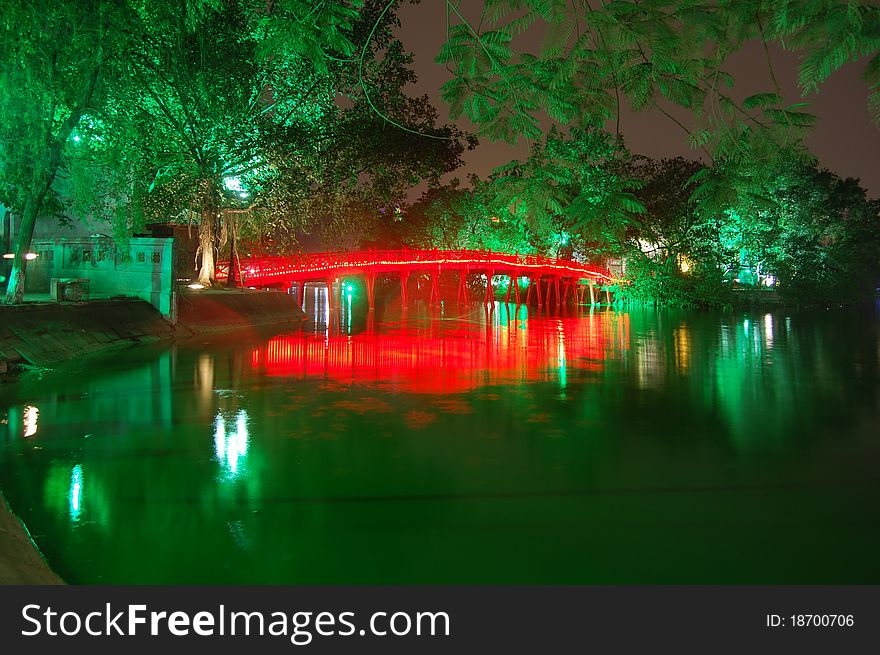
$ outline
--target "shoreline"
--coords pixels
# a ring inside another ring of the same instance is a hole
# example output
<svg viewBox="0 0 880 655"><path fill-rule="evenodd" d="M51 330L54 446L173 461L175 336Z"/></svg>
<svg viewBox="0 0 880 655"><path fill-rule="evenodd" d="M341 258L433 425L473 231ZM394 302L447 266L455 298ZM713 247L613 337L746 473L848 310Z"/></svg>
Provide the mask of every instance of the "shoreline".
<svg viewBox="0 0 880 655"><path fill-rule="evenodd" d="M63 585L68 584L51 569L23 522L14 512L0 489L0 585Z"/></svg>
<svg viewBox="0 0 880 655"><path fill-rule="evenodd" d="M128 298L115 298L73 303L37 302L11 306L0 305L0 385L14 383L26 370L50 368L57 364L86 357L106 355L126 347L167 342L183 342L205 336L298 325L307 318L291 296L283 292L228 290L223 289L181 294L178 319L173 325L163 318L155 308L145 301Z"/></svg>

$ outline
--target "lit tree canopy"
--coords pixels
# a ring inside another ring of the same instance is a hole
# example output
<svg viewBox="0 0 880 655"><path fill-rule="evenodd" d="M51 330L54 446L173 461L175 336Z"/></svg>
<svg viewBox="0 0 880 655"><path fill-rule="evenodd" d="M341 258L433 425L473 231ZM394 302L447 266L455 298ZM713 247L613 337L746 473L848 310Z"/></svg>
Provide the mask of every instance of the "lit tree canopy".
<svg viewBox="0 0 880 655"><path fill-rule="evenodd" d="M217 216L233 217L245 206L254 210L241 222L245 232L275 243L275 250L289 250L295 230L320 226L331 216L332 230L344 231L344 220L363 215L370 203L398 201L417 180L437 175L458 165L461 133L433 127L436 116L425 100L406 98L401 88L413 79L409 58L389 33L394 14L383 10L387 5L369 1L358 14L353 5L282 3L266 11L253 10L253 1L208 8L190 21L184 9L171 3L152 9L150 38L136 65L135 103L143 131L140 139L153 169L146 197L155 215L172 211L199 215L201 266L199 281L207 285L213 280ZM411 126L405 131L387 123L390 115Z"/></svg>
<svg viewBox="0 0 880 655"><path fill-rule="evenodd" d="M82 154L77 145L81 137L75 132L82 124L91 125L108 87L119 79L129 44L126 35L132 24L133 14L125 1L107 2L91 0L52 3L11 0L4 5L0 34L0 138L0 201L18 215L20 228L6 298L7 303L20 302L23 294L27 252L30 246L36 220L46 202L53 200L53 185L59 175L69 172L73 160Z"/></svg>
<svg viewBox="0 0 880 655"><path fill-rule="evenodd" d="M25 259L36 218L51 196L58 171L80 183L53 189L74 198L78 212L95 213L102 204L123 228L136 228L142 213L151 218L186 217L199 223L202 281L209 284L214 274L214 257L235 212L270 208L247 216L255 231L266 232L266 220L302 227L285 210L317 208L321 201L333 215L343 206L400 199L404 186L455 168L464 142L460 132L435 126L436 115L425 99L407 98L401 88L413 79L408 57L391 35L395 3L351 1L314 3L294 0L267 3L254 0L176 0L148 3L110 2L59 2L44 11L43 3L15 3L4 9L3 58L2 100L3 104L2 201L24 219L8 301L21 300ZM312 206L295 203L296 192L305 189ZM218 239L219 215L226 217ZM334 193L314 193L322 186ZM395 129L410 136L406 142Z"/></svg>

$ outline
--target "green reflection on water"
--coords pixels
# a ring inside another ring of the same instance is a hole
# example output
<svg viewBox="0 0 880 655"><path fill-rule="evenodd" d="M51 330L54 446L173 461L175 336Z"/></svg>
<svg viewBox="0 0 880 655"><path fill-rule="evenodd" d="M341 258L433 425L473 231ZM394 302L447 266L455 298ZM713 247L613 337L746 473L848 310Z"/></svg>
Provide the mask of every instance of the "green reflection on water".
<svg viewBox="0 0 880 655"><path fill-rule="evenodd" d="M288 583L402 582L615 583L878 583L877 551L880 545L878 448L878 324L876 315L857 312L729 315L641 310L541 317L497 302L492 311L411 307L404 321L395 313L367 317L358 299L331 314L314 298L320 323L274 339L239 337L202 346L130 353L13 387L0 455L0 484L55 568L71 582Z"/></svg>

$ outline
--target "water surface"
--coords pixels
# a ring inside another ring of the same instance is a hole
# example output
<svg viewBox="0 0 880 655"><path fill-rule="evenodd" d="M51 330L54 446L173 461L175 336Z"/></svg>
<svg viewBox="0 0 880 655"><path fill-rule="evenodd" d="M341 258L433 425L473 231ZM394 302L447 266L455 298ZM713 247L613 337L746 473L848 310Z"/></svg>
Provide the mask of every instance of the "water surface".
<svg viewBox="0 0 880 655"><path fill-rule="evenodd" d="M389 309L369 318L356 299L331 315L320 296L306 299L317 320L296 332L268 337L253 335L190 345L119 353L6 388L0 416L0 485L56 571L73 583L874 583L880 581L880 343L876 311L704 313L645 310L577 312L549 316L498 302L490 313L481 307Z"/></svg>

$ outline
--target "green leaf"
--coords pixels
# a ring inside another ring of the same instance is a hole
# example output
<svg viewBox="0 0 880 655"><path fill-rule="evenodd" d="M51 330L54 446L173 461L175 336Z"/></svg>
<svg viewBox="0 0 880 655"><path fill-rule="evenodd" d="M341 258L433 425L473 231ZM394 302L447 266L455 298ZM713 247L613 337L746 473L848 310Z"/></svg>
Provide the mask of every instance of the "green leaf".
<svg viewBox="0 0 880 655"><path fill-rule="evenodd" d="M782 98L777 93L760 93L758 94L752 95L744 99L742 105L744 109L748 110L756 108L762 108L769 107L780 104L782 102Z"/></svg>
<svg viewBox="0 0 880 655"><path fill-rule="evenodd" d="M764 109L765 115L775 123L779 125L788 125L796 127L808 127L814 124L818 118L815 115L804 112L799 112L771 109Z"/></svg>

